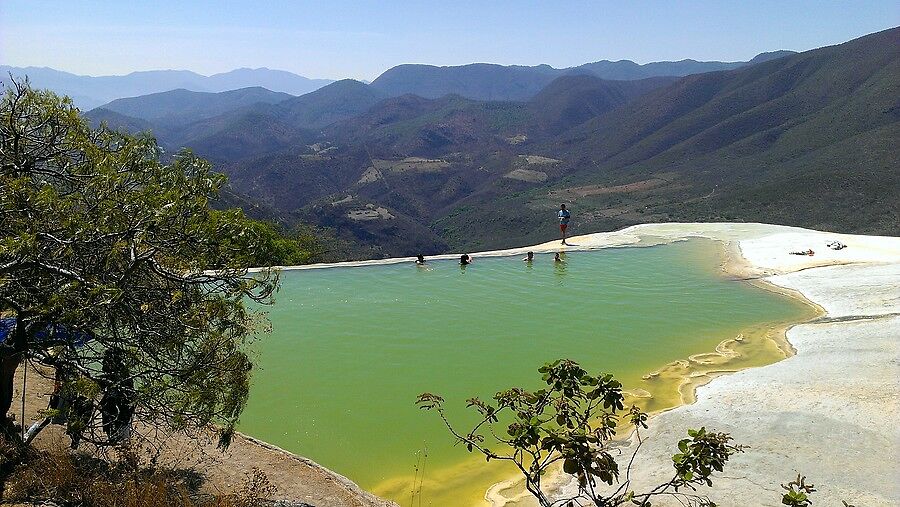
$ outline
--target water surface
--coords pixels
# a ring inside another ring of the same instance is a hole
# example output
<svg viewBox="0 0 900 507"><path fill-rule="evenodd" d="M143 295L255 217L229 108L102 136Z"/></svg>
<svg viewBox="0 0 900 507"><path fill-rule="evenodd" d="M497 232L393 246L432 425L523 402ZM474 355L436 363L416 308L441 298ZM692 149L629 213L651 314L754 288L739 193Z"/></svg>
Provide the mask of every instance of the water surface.
<svg viewBox="0 0 900 507"><path fill-rule="evenodd" d="M537 387L539 365L558 358L572 358L591 370L612 372L628 387L641 387L641 377L672 361L714 349L718 343L757 323L789 320L803 313L801 304L742 282L727 279L719 274L720 247L711 241L694 240L670 245L567 253L563 264L555 264L551 255L537 255L530 265L517 258L480 258L464 269L451 261L435 261L423 269L410 264L337 268L284 272L276 305L269 309L273 332L257 345L258 360L250 400L241 422L242 431L309 458L407 506L411 501L407 486L384 486L397 477L412 476L417 462L435 477L470 458L463 448L455 447L435 414L416 409L414 399L425 390L443 395L453 416L465 423L464 400L473 395L487 396L510 386ZM449 504L453 487L477 498L496 478L486 473L467 480L465 486L449 486L446 477L424 485L424 504ZM422 464L425 447L429 456Z"/></svg>

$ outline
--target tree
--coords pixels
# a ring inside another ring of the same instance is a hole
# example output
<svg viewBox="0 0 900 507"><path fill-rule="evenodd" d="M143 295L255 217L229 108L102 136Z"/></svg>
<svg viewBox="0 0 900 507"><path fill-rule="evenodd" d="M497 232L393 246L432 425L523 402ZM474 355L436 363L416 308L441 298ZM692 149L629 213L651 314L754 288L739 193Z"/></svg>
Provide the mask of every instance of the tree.
<svg viewBox="0 0 900 507"><path fill-rule="evenodd" d="M582 505L586 501L593 505L609 507L627 504L649 507L653 498L663 496L674 497L686 505L715 506L708 498L695 493L697 486L711 485L713 473L722 471L729 458L744 448L732 444L729 434L708 431L704 428L688 431L688 437L678 442L678 452L672 457L674 470L672 478L649 491L639 493L631 489L632 465L641 446L640 430L647 427L647 415L635 406L625 409L622 385L609 374L589 375L576 361L558 360L539 369L546 387L533 392L518 388L495 393L492 404L473 397L467 401L467 408L477 411L479 419L473 429L465 433L458 432L446 417L443 397L429 393L421 394L417 401L420 408L437 412L453 436L471 452L480 452L489 460L512 462L524 476L526 488L544 507ZM564 472L577 478L579 489L574 497L553 499L542 487L542 480L550 468L560 464ZM610 450L619 422L623 417L635 432L638 443L623 472Z"/></svg>
<svg viewBox="0 0 900 507"><path fill-rule="evenodd" d="M250 226L254 233L262 240L259 248L256 252L255 259L253 264L257 266L287 266L307 264L313 262L317 262L322 259L323 247L318 237L304 230L302 226L298 226L296 230L286 231L278 224L266 221L250 220Z"/></svg>
<svg viewBox="0 0 900 507"><path fill-rule="evenodd" d="M74 443L83 438L101 445L114 442L132 417L182 432L214 423L232 429L247 400L251 368L246 345L267 328L261 314L246 303L270 303L278 284L277 273L270 270L248 275L248 269L286 248L268 227L249 220L238 210L213 211L209 206L226 180L212 171L209 163L184 150L163 163L159 146L150 135L131 136L104 128L91 129L68 98L32 89L26 81L12 81L0 105L0 317L13 329L0 347L0 413L6 415L12 402L14 372L26 361L39 360L54 366L61 385L55 417L66 420Z"/></svg>

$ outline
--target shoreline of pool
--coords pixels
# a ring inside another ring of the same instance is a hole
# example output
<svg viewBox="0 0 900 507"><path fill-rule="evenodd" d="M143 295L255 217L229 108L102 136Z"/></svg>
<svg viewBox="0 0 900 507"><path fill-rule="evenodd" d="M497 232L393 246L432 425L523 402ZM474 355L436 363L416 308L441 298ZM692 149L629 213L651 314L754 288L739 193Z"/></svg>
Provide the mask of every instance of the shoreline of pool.
<svg viewBox="0 0 900 507"><path fill-rule="evenodd" d="M738 336L722 339L713 351L694 354L667 364L643 377L645 381L658 381L664 383L663 388L674 389L678 400L673 403L671 398L660 402L666 406L646 410L650 416L648 423L652 425L659 415L696 402L697 390L719 377L750 369L763 367L786 359L797 353L787 338L787 331L793 327L823 317L827 314L822 307L809 299L801 292L773 284L761 276L742 254L739 239L727 238L712 230L701 234L696 230L680 236L676 234L662 239L654 234L641 234L640 229L653 229L654 224L642 224L621 231L633 229L637 238L628 238L630 242L610 243L600 247L592 246L590 250L606 248L631 247L643 243L648 246L665 245L680 241L702 238L717 242L723 257L718 267L721 272L717 275L749 284L798 302L809 308L809 314L799 319L761 323L741 331ZM531 495L524 490L511 498L504 495L507 491L521 486L523 481L520 475L490 486L483 499L492 507L519 507L523 501L530 506ZM770 341L777 349L779 353L769 355L764 364L746 364L744 354L734 349L735 345L748 343L757 350ZM551 490L561 490L569 484L569 477L560 468L549 473L545 480ZM629 403L640 403L641 397L655 401L653 396L644 396L634 391L647 391L639 388L625 390ZM625 442L632 438L631 433L617 437L616 441ZM591 237L601 233L586 236L589 243L597 243ZM648 237L656 239L645 243Z"/></svg>
<svg viewBox="0 0 900 507"><path fill-rule="evenodd" d="M736 246L737 255L724 271L780 293L804 300L818 308L818 317L786 325L783 337L794 353L769 365L720 374L694 387L694 400L653 416L650 430L645 430L633 486L636 490L647 489L671 476L671 455L687 428L705 426L733 434L737 442L751 446L747 453L736 456L708 493L721 506L777 503L778 485L802 473L819 486L818 498L868 505L896 505L900 500L900 489L888 479L898 473L897 457L900 434L892 422L898 414L896 370L896 344L900 328L900 238L840 234L761 224L743 224L728 231L728 224L657 224L636 227L676 240L698 235ZM577 489L571 480L558 487L559 495L570 495ZM815 256L794 256L787 252L815 248ZM837 251L826 248L827 242L838 240L848 247ZM511 504L492 496L490 489L485 498L495 506ZM840 457L832 455L836 439L845 444ZM883 464L888 463L894 473L884 473ZM625 451L637 444L632 435ZM792 453L794 460L786 459L785 453Z"/></svg>
<svg viewBox="0 0 900 507"><path fill-rule="evenodd" d="M784 358L774 358L774 364L780 364L792 357L795 350L787 334L798 326L824 318L826 314L825 303L796 288L774 282L773 277L814 268L851 264L855 265L888 262L900 265L900 239L896 238L835 234L792 227L761 224L726 223L665 223L661 224L642 224L617 231L572 237L567 245L560 245L557 240L534 246L474 253L473 258L520 255L526 252L545 253L560 251L577 251L641 245L665 244L696 238L706 238L721 242L724 246L726 254L723 270L726 276L734 277L801 301L817 309L815 315L800 322L781 323L774 329L772 323L767 324L769 335L773 333L783 341ZM700 398L699 390L719 379L735 376L739 372L754 372L768 367L763 366L746 369L725 367L696 376L686 375L678 387L683 403L663 410L652 418L654 422L669 413L688 407ZM378 260L282 267L283 271L393 264L412 262L414 258L394 258ZM727 350L720 350L735 338L729 338L720 343L713 352L691 356L686 362L696 361L698 356L718 355L726 358L726 362L718 366L727 366ZM786 255L789 250L800 249L810 242L816 243L817 255L812 257ZM493 486L485 495L485 500L495 506L510 504L495 494L501 483ZM850 246L847 250L835 251L825 249L825 241L839 240ZM885 252L872 252L865 246L874 243L892 243ZM428 260L457 260L459 253L428 257ZM264 267L251 271L264 271Z"/></svg>

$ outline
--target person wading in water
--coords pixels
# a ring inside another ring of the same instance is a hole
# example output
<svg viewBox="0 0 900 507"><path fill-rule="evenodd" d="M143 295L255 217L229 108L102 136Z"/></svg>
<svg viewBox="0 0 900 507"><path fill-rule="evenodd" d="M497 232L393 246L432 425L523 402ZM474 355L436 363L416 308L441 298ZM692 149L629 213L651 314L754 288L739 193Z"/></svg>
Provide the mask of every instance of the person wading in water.
<svg viewBox="0 0 900 507"><path fill-rule="evenodd" d="M561 244L566 245L566 237L567 227L569 223L571 215L567 209L565 204L561 204L559 212L558 211L559 226L562 237Z"/></svg>

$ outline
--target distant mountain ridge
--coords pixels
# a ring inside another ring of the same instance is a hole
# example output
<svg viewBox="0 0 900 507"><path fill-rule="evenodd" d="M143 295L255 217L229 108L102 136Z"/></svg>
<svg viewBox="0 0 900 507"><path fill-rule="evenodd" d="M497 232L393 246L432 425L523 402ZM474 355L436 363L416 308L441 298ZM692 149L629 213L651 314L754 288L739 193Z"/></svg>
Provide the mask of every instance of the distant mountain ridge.
<svg viewBox="0 0 900 507"><path fill-rule="evenodd" d="M559 69L547 65L529 66L507 66L484 63L477 63L459 66L438 66L414 64L400 65L387 70L372 82L372 86L389 95L397 96L409 93L428 98L436 98L451 94L478 100L502 100L525 101L534 96L552 81L560 76L572 74L587 74L608 80L636 80L662 76L681 77L692 74L733 69L795 54L793 51L783 50L759 54L748 62L697 61L688 59L675 62L668 61L639 64L629 60L612 61L606 60L585 64L575 67Z"/></svg>
<svg viewBox="0 0 900 507"><path fill-rule="evenodd" d="M842 44L786 56L764 55L754 65L681 77L613 82L578 72L558 77L527 101L480 101L449 94L435 100L408 94L382 100L367 110L326 127L284 139L280 149L269 145L267 153L244 153L221 164L236 190L302 221L333 229L346 239L376 248L382 256L501 248L544 241L553 235L552 222L561 201L576 209L574 224L581 231L611 230L647 221L762 221L852 233L893 234L900 232L900 158L895 146L900 142L900 103L896 92L900 78L900 29L892 29Z"/></svg>
<svg viewBox="0 0 900 507"><path fill-rule="evenodd" d="M229 175L232 190L287 221L314 224L359 247L356 258L478 250L545 241L553 235L552 222L560 202L570 203L575 211L572 227L582 231L611 230L647 221L762 221L854 233L897 234L900 221L900 160L895 146L900 142L900 31L899 27L844 43L796 54L770 53L757 56L754 63L718 71L627 80L605 80L588 71L570 69L524 100L477 100L451 92L435 99L393 92L352 80L338 81L309 94L273 103L258 102L194 122L168 126L99 108L86 116L129 130L151 128L169 152L188 146ZM496 94L523 93L536 74L554 75L557 69L480 65L458 71L462 80L447 82L467 93L486 89ZM490 73L516 78L493 84ZM688 71L701 62L673 62Z"/></svg>
<svg viewBox="0 0 900 507"><path fill-rule="evenodd" d="M900 161L895 147L900 141L900 105L896 93L900 71L900 27L841 44L796 54L771 53L758 56L754 64L682 77L660 76L636 80L607 80L582 70L560 74L525 100L477 100L451 92L435 99L393 92L352 80L337 81L312 93L275 103L257 103L184 125L169 127L105 110L93 110L87 115L130 130L149 124L169 151L189 146L229 175L232 188L282 217L323 227L364 250L363 257L478 250L545 241L553 230L547 226L562 201L576 209L573 227L583 231L609 230L647 221L764 221L846 232L897 234L900 221ZM481 65L452 71L475 78L446 82L467 93L481 89L497 94L522 93L537 73L553 75L556 69ZM493 86L491 72L514 78ZM674 62L686 69L697 62Z"/></svg>
<svg viewBox="0 0 900 507"><path fill-rule="evenodd" d="M303 130L313 130L362 113L381 99L409 95L429 99L453 96L471 100L508 101L526 101L544 95L529 107L543 125L532 124L538 132L559 132L573 125L575 120L584 120L617 106L650 89L672 82L676 77L661 74L682 74L718 68L738 68L749 63L698 62L693 59L676 62L659 62L643 65L628 61L592 63L569 69L556 69L547 65L533 66L503 66L491 64L474 64L457 67L436 67L417 65L401 65L385 73L371 84L349 79L333 82L313 92L296 97L257 87L214 93L180 89L115 100L90 112L87 116L95 121L107 121L110 126L132 129L143 122L151 122L151 128L164 142L195 143L214 135L217 130L228 131L238 125L256 125L276 140ZM413 92L398 92L404 87L390 85L392 70L395 76L413 76L424 85ZM762 62L793 53L787 51L758 54L751 62ZM232 84L239 78L249 80L250 69L240 69L229 74ZM245 149L243 140L234 139L234 148L225 151L238 154ZM191 74L177 71L169 75L183 80ZM587 96L568 90L568 86L581 87ZM599 78L598 74L622 76L628 79ZM221 81L227 76L218 75L210 78ZM443 76L431 75L438 68ZM271 119L271 125L265 125L265 118Z"/></svg>
<svg viewBox="0 0 900 507"><path fill-rule="evenodd" d="M79 107L88 110L120 98L134 97L179 89L201 92L219 92L251 87L261 87L273 91L296 95L308 93L334 81L327 79L311 79L285 71L262 68L253 69L243 68L208 76L185 70L158 70L133 72L126 75L92 76L78 75L45 67L15 67L0 65L0 79L5 81L8 74L20 78L27 75L35 87L45 88L70 96Z"/></svg>
<svg viewBox="0 0 900 507"><path fill-rule="evenodd" d="M243 107L261 103L277 103L295 97L286 93L276 92L260 87L249 87L215 93L190 91L185 88L128 98L117 99L102 106L104 109L138 119L166 124L195 121L219 115Z"/></svg>
<svg viewBox="0 0 900 507"><path fill-rule="evenodd" d="M676 62L655 62L641 65L628 60L614 61L605 60L559 70L548 65L528 66L507 66L483 63L446 67L412 64L403 64L387 70L371 83L362 80L387 96L398 96L409 93L428 98L436 98L451 94L478 100L527 100L560 75L586 73L608 80L632 80L663 76L679 77L695 73L731 69L789 55L795 52L783 50L759 54L748 62L728 62L684 60ZM310 79L290 72L265 68L241 68L208 76L185 70L157 70L132 72L126 75L87 76L61 71L47 67L17 67L0 65L0 81L10 74L18 78L28 76L34 86L49 89L72 98L75 103L84 110L93 109L118 99L135 97L181 89L191 91L213 93L255 87L297 96L311 92L336 81L328 79Z"/></svg>
<svg viewBox="0 0 900 507"><path fill-rule="evenodd" d="M313 138L315 130L362 113L387 97L379 91L361 82L347 79L335 82L307 94L296 96L276 93L260 88L252 88L216 93L193 92L178 90L126 99L119 99L84 114L95 125L105 121L110 128L130 131L151 130L162 144L170 148L190 147L217 162L241 157L246 154L257 155L286 147L298 140Z"/></svg>
<svg viewBox="0 0 900 507"><path fill-rule="evenodd" d="M604 79L617 80L625 80L644 79L659 76L683 77L688 75L725 70L731 70L795 54L797 52L784 50L761 53L750 60L743 62L698 61L691 59L686 59L678 61L666 61L638 64L629 60L614 61L606 60L586 64L573 68L574 70L588 71L593 74Z"/></svg>

